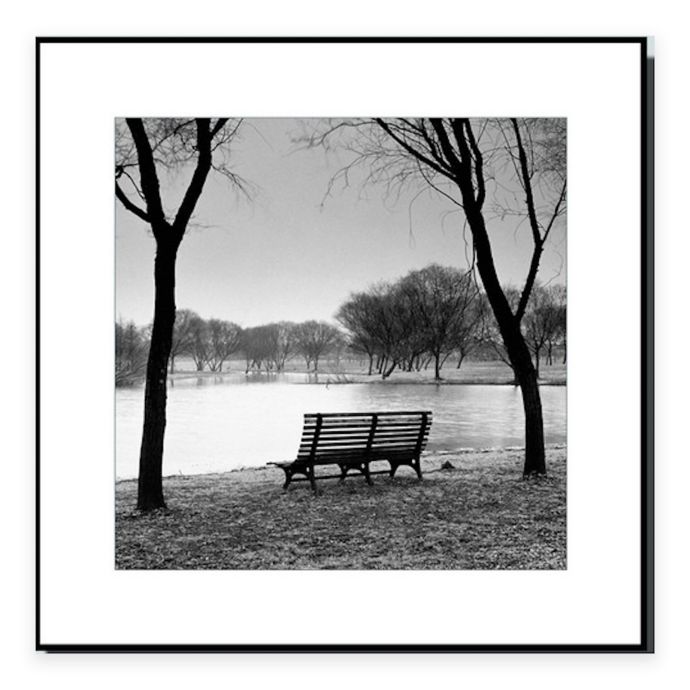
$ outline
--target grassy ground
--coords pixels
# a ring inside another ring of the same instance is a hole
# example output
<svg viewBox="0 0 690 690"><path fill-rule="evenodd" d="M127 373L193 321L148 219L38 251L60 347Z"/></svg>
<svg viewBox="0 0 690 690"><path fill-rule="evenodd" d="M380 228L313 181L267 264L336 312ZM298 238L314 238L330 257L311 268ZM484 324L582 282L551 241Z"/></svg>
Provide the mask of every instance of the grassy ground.
<svg viewBox="0 0 690 690"><path fill-rule="evenodd" d="M548 477L540 480L521 481L521 451L474 452L423 457L424 480L420 483L409 468L401 468L394 480L379 474L371 487L356 475L341 483L331 479L318 482L320 493L314 497L307 483L294 483L286 492L281 489L283 472L275 468L247 469L220 474L165 478L165 492L169 509L143 515L135 511L136 481L119 481L116 486L116 567L123 569L564 569L566 565L566 451L562 448L548 450ZM448 460L455 470L439 469Z"/></svg>

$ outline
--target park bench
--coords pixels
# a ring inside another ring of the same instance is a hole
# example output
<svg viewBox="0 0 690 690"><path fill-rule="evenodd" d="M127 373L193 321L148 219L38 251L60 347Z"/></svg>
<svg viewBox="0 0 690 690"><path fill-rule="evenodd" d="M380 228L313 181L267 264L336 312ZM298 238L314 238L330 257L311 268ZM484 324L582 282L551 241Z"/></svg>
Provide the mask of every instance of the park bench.
<svg viewBox="0 0 690 690"><path fill-rule="evenodd" d="M425 447L432 420L432 413L428 411L393 411L385 412L316 413L304 415L304 424L297 456L293 461L268 463L280 467L285 473L284 490L293 481L309 481L312 489L316 492L315 479L338 478L342 481L351 470L364 476L367 482L371 484L371 475L386 473L393 477L398 467L405 465L412 467L421 481L422 477L420 456ZM315 475L315 466L338 465L340 474ZM387 461L390 469L370 471L369 464L376 461ZM293 479L294 475L304 475L299 478Z"/></svg>

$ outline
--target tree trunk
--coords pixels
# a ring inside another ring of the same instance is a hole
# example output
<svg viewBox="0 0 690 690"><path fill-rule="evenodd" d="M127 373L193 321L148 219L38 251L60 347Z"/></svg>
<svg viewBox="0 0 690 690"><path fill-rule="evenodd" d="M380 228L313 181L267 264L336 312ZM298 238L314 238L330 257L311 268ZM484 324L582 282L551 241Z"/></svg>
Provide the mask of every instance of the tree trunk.
<svg viewBox="0 0 690 690"><path fill-rule="evenodd" d="M523 469L523 476L546 474L542 410L536 371L532 362L531 356L520 327L520 322L514 315L499 282L483 217L472 205L471 200L465 208L477 252L477 267L498 325L517 381L522 393L525 416L525 459Z"/></svg>
<svg viewBox="0 0 690 690"><path fill-rule="evenodd" d="M374 359L373 361L373 356L371 353L369 356L368 376L372 376L373 367Z"/></svg>
<svg viewBox="0 0 690 690"><path fill-rule="evenodd" d="M525 372L519 377L519 381L522 394L526 421L526 455L523 473L525 477L532 475L546 475L542 409L536 373L535 369L533 373Z"/></svg>
<svg viewBox="0 0 690 690"><path fill-rule="evenodd" d="M440 370L441 371L440 353L434 353L434 360L435 374L434 378L436 382L441 380Z"/></svg>
<svg viewBox="0 0 690 690"><path fill-rule="evenodd" d="M176 356L172 355L170 357L170 374L174 374L175 373L174 369L175 357Z"/></svg>
<svg viewBox="0 0 690 690"><path fill-rule="evenodd" d="M170 242L158 241L154 268L155 300L153 324L147 367L144 410L144 422L139 463L138 494L137 508L144 511L165 507L162 484L162 468L164 437L166 424L167 374L175 316L175 266L177 247Z"/></svg>
<svg viewBox="0 0 690 690"><path fill-rule="evenodd" d="M387 379L391 374L397 365L397 361L393 361L393 362L387 370L382 370L382 379Z"/></svg>

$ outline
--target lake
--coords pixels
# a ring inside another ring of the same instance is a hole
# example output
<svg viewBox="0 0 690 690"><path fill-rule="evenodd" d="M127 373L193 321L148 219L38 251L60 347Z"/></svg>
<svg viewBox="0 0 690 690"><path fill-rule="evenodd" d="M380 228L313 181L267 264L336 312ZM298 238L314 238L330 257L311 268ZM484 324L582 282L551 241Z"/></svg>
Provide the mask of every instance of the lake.
<svg viewBox="0 0 690 690"><path fill-rule="evenodd" d="M308 412L368 411L404 409L430 409L434 416L428 446L430 451L524 446L524 422L520 391L512 386L486 385L450 385L369 383L359 384L307 384L307 376L298 374L262 375L250 376L192 377L171 382L168 395L168 420L165 443L164 475L221 472L244 466L261 466L268 462L293 459L300 439L303 413ZM116 477L121 478L137 477L143 415L143 387L116 390ZM566 386L541 386L546 443L566 443Z"/></svg>

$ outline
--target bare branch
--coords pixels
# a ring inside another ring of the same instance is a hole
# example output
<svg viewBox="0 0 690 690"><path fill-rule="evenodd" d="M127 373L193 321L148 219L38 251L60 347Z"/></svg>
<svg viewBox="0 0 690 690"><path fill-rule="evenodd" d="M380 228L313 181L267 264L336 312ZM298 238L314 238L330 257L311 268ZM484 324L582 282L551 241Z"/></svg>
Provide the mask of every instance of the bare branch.
<svg viewBox="0 0 690 690"><path fill-rule="evenodd" d="M115 188L116 196L126 209L138 217L145 222L149 223L150 219L145 211L137 206L129 199L116 181L115 184Z"/></svg>
<svg viewBox="0 0 690 690"><path fill-rule="evenodd" d="M141 181L141 188L147 204L147 209L146 213L152 226L165 221L160 194L160 186L151 146L141 118L128 118L126 121L131 133L137 152Z"/></svg>

